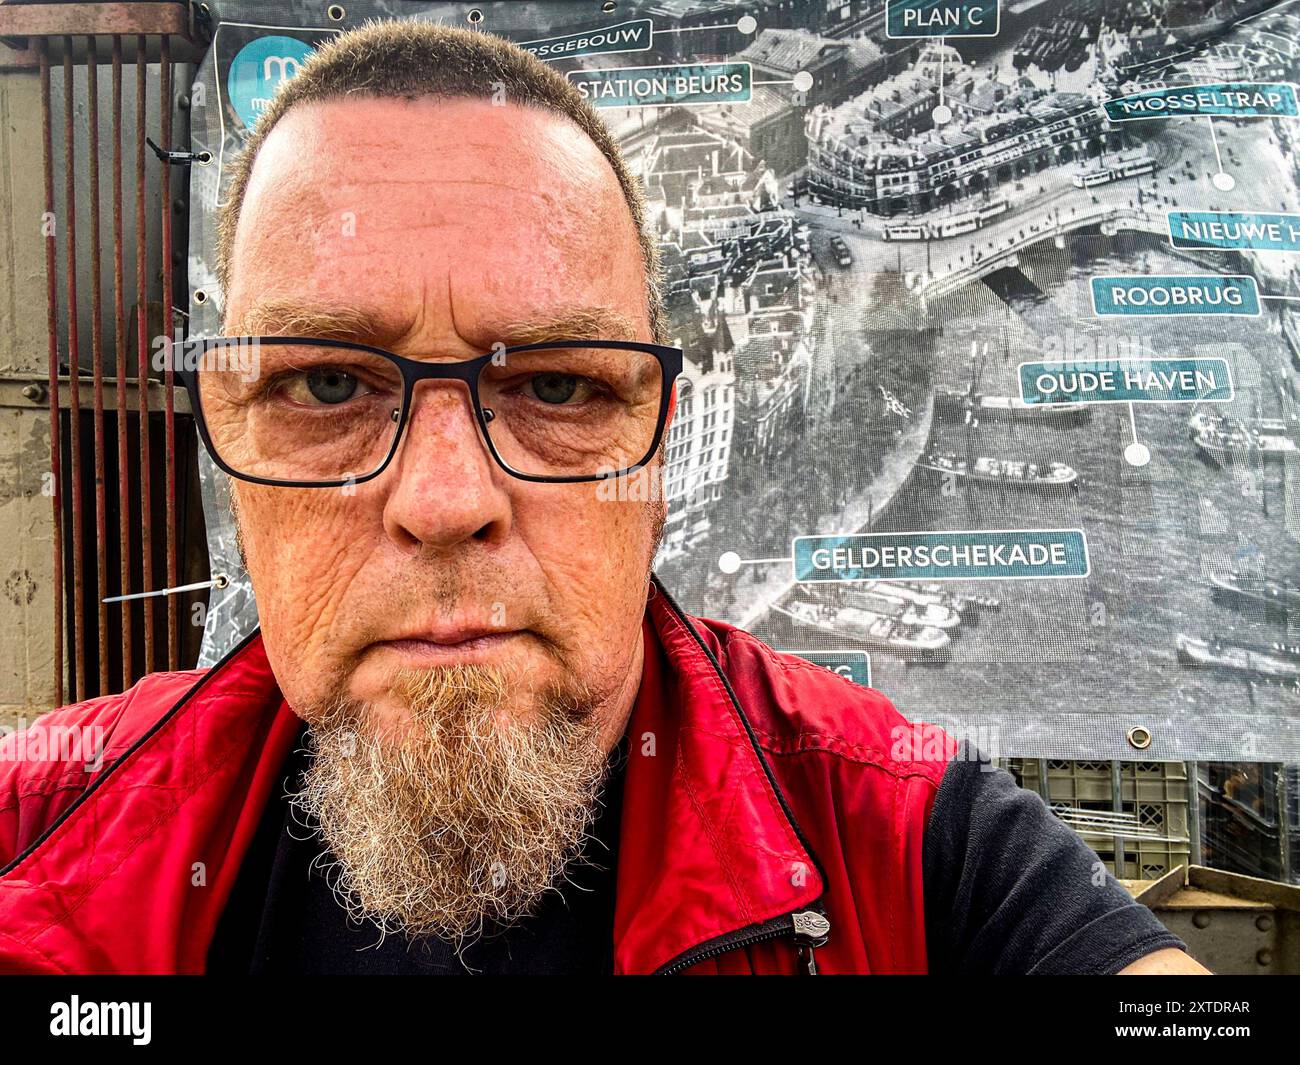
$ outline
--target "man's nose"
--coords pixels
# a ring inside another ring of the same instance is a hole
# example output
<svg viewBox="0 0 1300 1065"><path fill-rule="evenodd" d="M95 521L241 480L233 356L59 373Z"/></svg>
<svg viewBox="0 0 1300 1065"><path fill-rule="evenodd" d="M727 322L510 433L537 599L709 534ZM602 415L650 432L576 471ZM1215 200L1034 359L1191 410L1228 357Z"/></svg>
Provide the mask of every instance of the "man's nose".
<svg viewBox="0 0 1300 1065"><path fill-rule="evenodd" d="M411 409L399 449L382 480L390 485L384 508L384 523L387 534L403 546L447 548L472 538L490 541L502 539L511 524L511 502L504 479L510 476L499 468L488 452L477 423L468 389L459 383L423 381L415 386Z"/></svg>

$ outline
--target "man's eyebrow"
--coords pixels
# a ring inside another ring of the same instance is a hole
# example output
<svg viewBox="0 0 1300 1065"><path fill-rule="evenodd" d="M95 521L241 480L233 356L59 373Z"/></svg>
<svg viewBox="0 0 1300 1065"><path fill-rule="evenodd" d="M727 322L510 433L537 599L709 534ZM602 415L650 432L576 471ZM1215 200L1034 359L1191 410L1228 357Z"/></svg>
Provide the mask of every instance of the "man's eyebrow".
<svg viewBox="0 0 1300 1065"><path fill-rule="evenodd" d="M233 335L264 336L300 336L366 342L379 346L395 341L410 329L410 322L398 322L359 308L342 305L314 306L299 300L280 297L268 297L253 304L233 322L229 332Z"/></svg>
<svg viewBox="0 0 1300 1065"><path fill-rule="evenodd" d="M232 335L269 336L306 336L366 343L381 347L396 345L411 331L414 319L402 321L379 315L361 308L338 305L315 307L296 300L269 298L254 304L235 321ZM509 347L571 339L605 339L635 341L639 339L637 326L631 318L612 307L596 306L566 308L478 329L471 341L486 351L498 343Z"/></svg>
<svg viewBox="0 0 1300 1065"><path fill-rule="evenodd" d="M601 339L635 341L639 339L637 326L628 316L612 308L600 306L570 308L497 327L494 342L514 346L568 339Z"/></svg>

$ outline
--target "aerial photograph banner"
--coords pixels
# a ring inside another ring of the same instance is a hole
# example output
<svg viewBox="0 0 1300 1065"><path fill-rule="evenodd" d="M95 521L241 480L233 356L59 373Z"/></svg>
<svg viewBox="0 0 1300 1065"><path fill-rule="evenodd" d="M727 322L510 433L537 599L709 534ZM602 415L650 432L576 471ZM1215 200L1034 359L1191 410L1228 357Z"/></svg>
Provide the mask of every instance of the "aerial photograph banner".
<svg viewBox="0 0 1300 1065"><path fill-rule="evenodd" d="M770 644L881 690L910 718L984 736L998 757L1300 762L1300 3L1193 0L860 0L448 3L355 0L345 18L398 17L471 27L516 42L564 75L600 113L645 189L649 227L661 250L671 340L686 356L661 472L619 490L665 493L669 517L654 571L685 610L748 629ZM191 92L190 335L220 336L223 295L216 277L216 220L235 157L279 85L343 25L339 5L224 0L209 3L213 36ZM226 476L199 453L211 570L230 579L212 594L199 666L213 665L257 625L257 608L236 547Z"/></svg>

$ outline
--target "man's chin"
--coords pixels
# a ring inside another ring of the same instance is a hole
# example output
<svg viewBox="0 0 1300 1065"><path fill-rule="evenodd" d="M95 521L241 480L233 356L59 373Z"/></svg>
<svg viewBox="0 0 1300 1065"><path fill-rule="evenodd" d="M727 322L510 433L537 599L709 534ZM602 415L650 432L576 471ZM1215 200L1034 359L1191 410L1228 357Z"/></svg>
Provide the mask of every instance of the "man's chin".
<svg viewBox="0 0 1300 1065"><path fill-rule="evenodd" d="M503 638L507 643L456 654L446 653L446 648L407 646L407 642L370 644L353 662L342 693L327 702L329 712L337 716L340 712L363 715L383 730L403 729L419 715L418 706L426 706L426 716L435 708L426 704L445 698L448 692L458 689L511 711L501 717L503 723L522 720L535 715L542 696L535 688L535 678L550 674L556 664L549 660L539 665L518 642L523 639L512 634ZM303 714L309 724L313 723L307 712Z"/></svg>
<svg viewBox="0 0 1300 1065"><path fill-rule="evenodd" d="M507 680L504 673L463 665L451 671L447 666L387 670L381 694L374 698L350 697L345 701L346 711L332 715L333 723L340 725L347 719L355 730L364 730L376 741L390 748L420 741L428 732L432 722L442 721L429 705L428 689L441 686L463 688L467 685L472 688L485 684L490 688L492 706L489 720L497 731L508 731L534 726L550 711L545 696L518 682L519 670L511 670ZM482 680L495 673L501 680ZM309 725L325 723L308 720Z"/></svg>

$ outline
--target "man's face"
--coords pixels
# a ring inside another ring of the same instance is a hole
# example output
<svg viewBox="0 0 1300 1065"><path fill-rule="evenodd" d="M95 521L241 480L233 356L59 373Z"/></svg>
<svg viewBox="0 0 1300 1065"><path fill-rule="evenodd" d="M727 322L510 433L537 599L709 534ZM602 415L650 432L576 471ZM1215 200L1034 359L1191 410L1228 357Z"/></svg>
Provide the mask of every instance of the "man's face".
<svg viewBox="0 0 1300 1065"><path fill-rule="evenodd" d="M292 489L234 482L243 551L257 599L265 648L281 690L317 740L316 758L298 802L319 823L355 905L386 925L451 936L470 934L488 918L508 921L528 908L576 852L587 827L606 752L622 733L640 682L646 581L664 516L664 503L615 501L595 483L539 484L515 479L494 463L479 434L468 393L458 382L420 383L400 449L381 476L349 487ZM227 335L324 335L371 344L420 361L461 361L519 340L519 330L577 312L610 320L592 339L650 340L638 237L613 171L596 146L560 115L479 100L352 99L292 109L267 137L252 173L239 222L226 309ZM326 332L311 323L324 313L337 319Z"/></svg>
<svg viewBox="0 0 1300 1065"><path fill-rule="evenodd" d="M510 664L529 680L511 711L529 715L540 689L569 675L585 682L610 710L627 703L639 682L639 625L663 506L601 500L596 484L548 485L515 480L492 462L475 426L467 392L455 383L430 382L419 385L401 449L380 478L344 489L288 489L237 483L235 489L244 546L270 661L291 706L310 706L339 693L369 701L384 726L400 726L404 714L385 683L389 669L461 663ZM239 224L226 309L227 333L291 333L298 328L283 312L358 310L375 327L347 337L423 361L464 360L492 349L510 326L587 308L625 319L630 333L606 339L651 339L637 235L613 171L596 146L560 115L476 99L362 99L297 106L266 139L252 174Z"/></svg>

